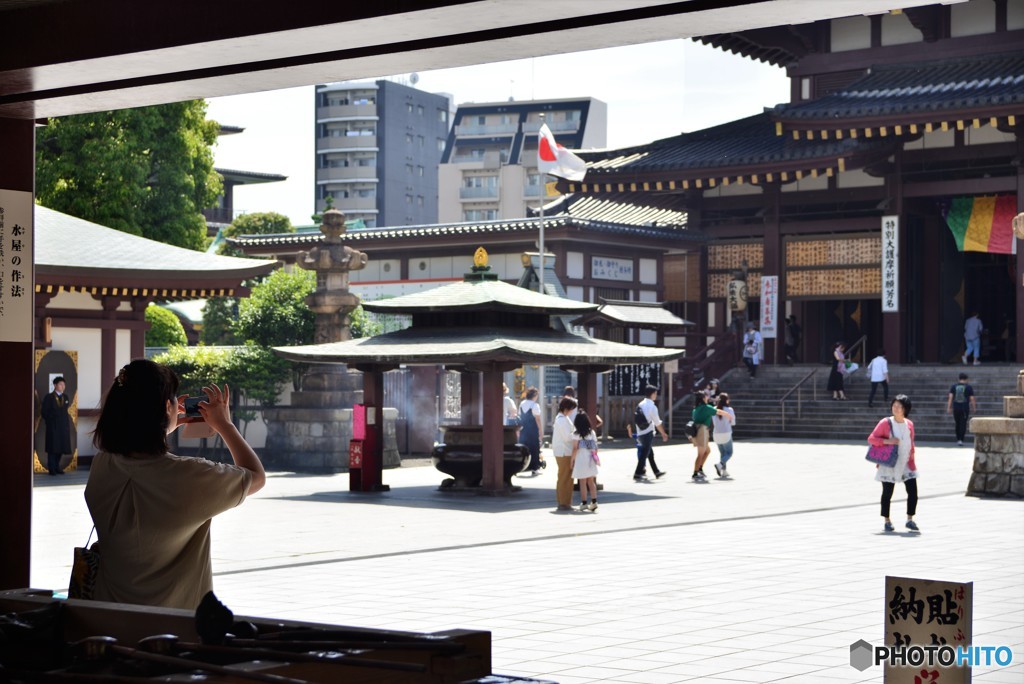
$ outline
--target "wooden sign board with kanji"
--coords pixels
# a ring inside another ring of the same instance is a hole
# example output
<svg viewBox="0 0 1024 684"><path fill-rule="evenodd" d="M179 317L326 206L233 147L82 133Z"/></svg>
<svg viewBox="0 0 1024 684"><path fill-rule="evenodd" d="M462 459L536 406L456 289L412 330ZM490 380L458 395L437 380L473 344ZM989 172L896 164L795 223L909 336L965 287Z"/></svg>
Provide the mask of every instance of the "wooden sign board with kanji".
<svg viewBox="0 0 1024 684"><path fill-rule="evenodd" d="M972 643L973 583L949 582L887 576L885 582L885 645L889 647L908 645L966 647ZM943 667L939 665L895 666L887 662L884 666L884 684L965 684L971 682L971 668L964 666Z"/></svg>

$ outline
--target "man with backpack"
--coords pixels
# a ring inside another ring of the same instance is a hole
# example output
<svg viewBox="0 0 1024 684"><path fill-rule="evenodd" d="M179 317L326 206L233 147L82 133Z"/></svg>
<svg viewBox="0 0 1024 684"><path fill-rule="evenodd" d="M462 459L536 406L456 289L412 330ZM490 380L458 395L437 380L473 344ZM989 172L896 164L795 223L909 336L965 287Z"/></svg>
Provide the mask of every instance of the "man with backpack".
<svg viewBox="0 0 1024 684"><path fill-rule="evenodd" d="M663 426L656 403L659 388L652 385L647 385L644 390L644 399L638 404L634 416L635 434L637 442L637 448L638 464L634 474L634 482L641 482L649 481L646 477L646 463L649 461L653 474L659 479L665 475L667 471L659 470L654 459L653 448L654 430L660 431L663 441L667 441L668 437Z"/></svg>
<svg viewBox="0 0 1024 684"><path fill-rule="evenodd" d="M948 395L947 406L947 414L952 412L954 417L956 435L958 446L963 446L963 442L966 432L967 421L971 411L976 411L976 403L973 388L968 382L968 375L960 372L958 382L951 387Z"/></svg>

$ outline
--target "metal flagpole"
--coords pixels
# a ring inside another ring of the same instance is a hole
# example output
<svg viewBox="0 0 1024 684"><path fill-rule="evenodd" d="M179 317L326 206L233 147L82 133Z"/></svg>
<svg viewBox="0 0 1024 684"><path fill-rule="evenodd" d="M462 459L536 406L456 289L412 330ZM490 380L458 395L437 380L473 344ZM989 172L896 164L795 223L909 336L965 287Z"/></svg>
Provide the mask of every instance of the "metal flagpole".
<svg viewBox="0 0 1024 684"><path fill-rule="evenodd" d="M539 293L544 294L544 275L546 263L545 249L544 206L546 191L546 182L547 174L540 171L540 142L538 133L538 175L541 181L541 187L539 211L539 258L540 266L538 275L539 283ZM545 389L545 369L543 365L539 365L539 374L538 387L540 402L542 406L542 422L546 422L547 416L547 401ZM539 116L541 127L545 125L545 113L541 112ZM543 439L543 431L540 439Z"/></svg>

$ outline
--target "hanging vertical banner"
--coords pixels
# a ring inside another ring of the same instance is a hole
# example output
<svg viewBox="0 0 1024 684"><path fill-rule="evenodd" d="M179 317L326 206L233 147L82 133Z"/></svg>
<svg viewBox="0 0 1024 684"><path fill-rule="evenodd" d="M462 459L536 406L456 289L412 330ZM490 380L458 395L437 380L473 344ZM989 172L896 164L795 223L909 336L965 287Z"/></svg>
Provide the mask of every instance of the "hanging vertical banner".
<svg viewBox="0 0 1024 684"><path fill-rule="evenodd" d="M31 192L0 189L0 342L31 342L33 338L34 286L33 279L33 197Z"/></svg>
<svg viewBox="0 0 1024 684"><path fill-rule="evenodd" d="M899 312L899 248L898 244L899 234L899 216L882 216L881 245L882 261L881 266L881 278L882 312Z"/></svg>
<svg viewBox="0 0 1024 684"><path fill-rule="evenodd" d="M761 296L760 331L763 338L777 338L778 286L778 276L761 276Z"/></svg>

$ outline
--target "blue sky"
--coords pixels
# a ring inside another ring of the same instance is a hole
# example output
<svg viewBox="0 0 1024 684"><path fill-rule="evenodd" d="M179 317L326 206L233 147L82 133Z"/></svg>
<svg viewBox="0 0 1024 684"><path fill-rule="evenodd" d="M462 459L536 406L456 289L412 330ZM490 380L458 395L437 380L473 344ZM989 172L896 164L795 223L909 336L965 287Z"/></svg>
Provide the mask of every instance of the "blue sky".
<svg viewBox="0 0 1024 684"><path fill-rule="evenodd" d="M751 115L788 99L790 86L783 70L687 40L669 41L418 73L418 89L452 94L455 103L575 97L594 97L608 104L608 146L613 148L639 144ZM235 207L247 211L275 211L288 215L296 225L309 224L313 208L314 144L313 86L211 99L208 115L221 123L245 127L244 134L222 137L215 151L217 167L286 174L289 181L236 188Z"/></svg>

